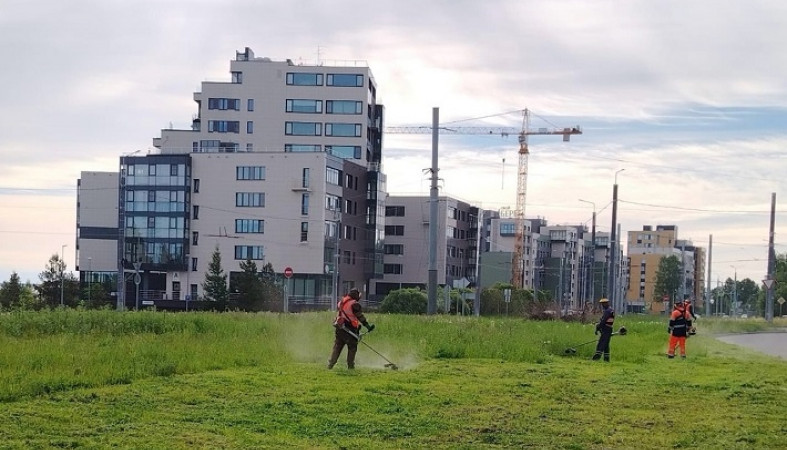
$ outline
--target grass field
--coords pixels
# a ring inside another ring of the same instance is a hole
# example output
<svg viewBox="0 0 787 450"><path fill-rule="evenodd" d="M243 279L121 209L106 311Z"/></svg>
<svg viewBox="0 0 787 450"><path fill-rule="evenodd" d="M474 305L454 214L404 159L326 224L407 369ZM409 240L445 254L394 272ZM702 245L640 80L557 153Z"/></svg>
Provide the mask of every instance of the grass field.
<svg viewBox="0 0 787 450"><path fill-rule="evenodd" d="M556 322L533 322L504 318L422 317L368 314L378 329L363 340L397 364L400 371L383 369L385 361L361 344L355 372L343 368L343 359L331 372L324 367L333 339L330 313L279 315L86 311L0 314L0 448L572 448L577 449L628 448L787 448L787 361L750 352L713 340L711 333L765 330L763 321L698 321L699 335L688 340L688 360L664 358L667 335L664 320L629 316L617 319L616 327L627 326L629 335L612 337L612 364L589 361L594 345L578 346L576 355L565 355L564 349L593 339L593 325Z"/></svg>

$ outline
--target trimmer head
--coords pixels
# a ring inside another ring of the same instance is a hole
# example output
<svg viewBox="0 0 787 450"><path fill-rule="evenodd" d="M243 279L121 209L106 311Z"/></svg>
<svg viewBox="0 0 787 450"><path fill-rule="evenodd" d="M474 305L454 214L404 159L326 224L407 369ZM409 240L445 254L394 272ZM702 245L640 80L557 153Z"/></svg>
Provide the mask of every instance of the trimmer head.
<svg viewBox="0 0 787 450"><path fill-rule="evenodd" d="M392 363L387 363L389 364L385 364L384 367L389 368L393 370L398 370L398 366L396 364Z"/></svg>

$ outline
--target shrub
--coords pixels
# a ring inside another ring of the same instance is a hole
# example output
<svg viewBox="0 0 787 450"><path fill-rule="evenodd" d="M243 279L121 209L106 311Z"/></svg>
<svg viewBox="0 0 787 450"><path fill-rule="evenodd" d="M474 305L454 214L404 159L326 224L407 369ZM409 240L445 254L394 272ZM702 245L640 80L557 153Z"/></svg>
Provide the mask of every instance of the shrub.
<svg viewBox="0 0 787 450"><path fill-rule="evenodd" d="M380 311L386 313L409 314L425 314L427 311L427 296L424 292L417 288L408 288L392 291L385 297L380 306Z"/></svg>

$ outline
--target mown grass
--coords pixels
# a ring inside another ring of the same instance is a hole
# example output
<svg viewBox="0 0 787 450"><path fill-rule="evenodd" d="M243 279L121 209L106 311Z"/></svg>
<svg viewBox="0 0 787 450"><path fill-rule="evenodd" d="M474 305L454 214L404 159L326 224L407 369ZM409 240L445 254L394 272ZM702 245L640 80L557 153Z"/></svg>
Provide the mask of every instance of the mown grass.
<svg viewBox="0 0 787 450"><path fill-rule="evenodd" d="M761 321L699 321L699 335L689 340L689 360L667 360L663 355L667 339L666 324L658 318L622 317L615 325L629 328L628 336L612 338L612 364L588 361L594 345L579 346L577 355L566 356L564 349L593 339L593 325L525 321L505 318L420 317L368 314L379 329L363 339L402 368L398 371L382 370L384 361L362 345L358 354L359 370L323 368L333 339L329 312L298 315L57 311L44 313L15 313L0 316L0 446L12 448L82 447L87 448L354 448L785 448L787 386L783 377L787 362L747 352L712 339L709 332L752 331L768 327Z"/></svg>

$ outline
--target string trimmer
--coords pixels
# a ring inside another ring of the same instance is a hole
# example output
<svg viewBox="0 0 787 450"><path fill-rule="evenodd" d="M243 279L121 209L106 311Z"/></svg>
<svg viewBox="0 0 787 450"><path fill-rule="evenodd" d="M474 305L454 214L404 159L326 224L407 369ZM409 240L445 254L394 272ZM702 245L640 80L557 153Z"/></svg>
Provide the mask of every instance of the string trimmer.
<svg viewBox="0 0 787 450"><path fill-rule="evenodd" d="M594 340L574 345L575 346L565 349L564 354L574 354L577 352L576 348L583 346L588 344L597 342L597 339ZM627 334L627 330L625 327L621 327L617 332L613 332L612 335L619 335L623 336Z"/></svg>
<svg viewBox="0 0 787 450"><path fill-rule="evenodd" d="M363 335L369 333L363 333L357 334L353 332L344 326L341 326L343 330L355 338L361 343L368 347L370 349L377 354L387 362L383 367L390 368L393 370L398 370L398 366L368 344L362 340Z"/></svg>

